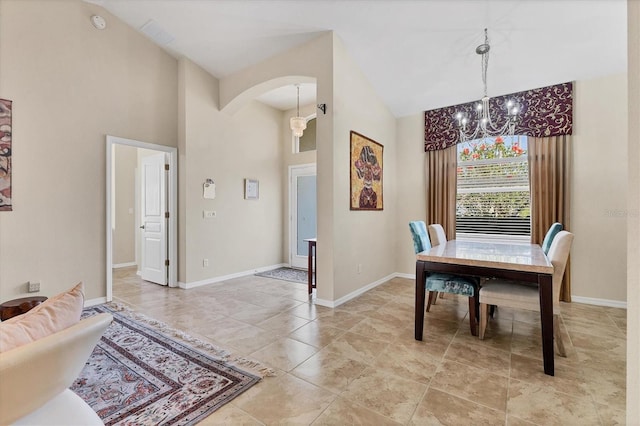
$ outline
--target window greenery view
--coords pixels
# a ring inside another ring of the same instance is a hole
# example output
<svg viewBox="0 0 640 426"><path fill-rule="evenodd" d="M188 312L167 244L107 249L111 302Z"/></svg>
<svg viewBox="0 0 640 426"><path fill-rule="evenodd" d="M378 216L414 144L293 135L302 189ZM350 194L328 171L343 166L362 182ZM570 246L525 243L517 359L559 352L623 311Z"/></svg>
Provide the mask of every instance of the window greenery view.
<svg viewBox="0 0 640 426"><path fill-rule="evenodd" d="M456 207L456 233L464 234L530 235L530 197L527 152L527 138L523 136L500 136L493 138L484 138L458 144L457 190Z"/></svg>

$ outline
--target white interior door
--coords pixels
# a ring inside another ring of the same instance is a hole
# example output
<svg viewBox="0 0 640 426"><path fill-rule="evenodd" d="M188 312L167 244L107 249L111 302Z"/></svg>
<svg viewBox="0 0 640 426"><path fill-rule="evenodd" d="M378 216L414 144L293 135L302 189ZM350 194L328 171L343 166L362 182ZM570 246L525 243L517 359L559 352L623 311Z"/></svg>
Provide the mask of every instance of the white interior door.
<svg viewBox="0 0 640 426"><path fill-rule="evenodd" d="M158 153L143 158L141 162L141 244L142 248L141 255L141 275L144 280L164 285L167 285L167 272L168 266L166 262L168 258L167 247L167 219L165 214L168 210L167 205L166 186L165 153Z"/></svg>
<svg viewBox="0 0 640 426"><path fill-rule="evenodd" d="M291 237L290 242L290 263L292 267L302 268L306 269L308 264L308 242L303 240L310 238L316 238L317 228L316 178L316 165L305 165L303 166L292 166L290 170L290 191L291 195L290 206L291 211L290 214L291 220L290 233Z"/></svg>

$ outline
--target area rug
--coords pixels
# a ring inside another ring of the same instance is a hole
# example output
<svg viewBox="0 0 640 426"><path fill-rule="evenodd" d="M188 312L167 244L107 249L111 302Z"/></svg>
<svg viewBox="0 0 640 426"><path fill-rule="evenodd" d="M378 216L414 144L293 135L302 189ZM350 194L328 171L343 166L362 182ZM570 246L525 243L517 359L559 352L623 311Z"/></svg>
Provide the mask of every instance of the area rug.
<svg viewBox="0 0 640 426"><path fill-rule="evenodd" d="M286 267L282 267L276 269L254 274L257 276L259 276L277 279L293 282L308 284L308 275L306 270L303 270ZM315 282L315 273L312 281Z"/></svg>
<svg viewBox="0 0 640 426"><path fill-rule="evenodd" d="M233 359L229 353L205 342L190 337L159 322L117 305L101 305L84 309L83 318L103 312L111 313L114 319L95 348L80 375L71 388L94 409L106 425L194 425L260 381L259 375L271 375L272 371L244 358ZM242 370L233 364L244 364L252 369L257 375ZM200 346L201 351L193 347Z"/></svg>

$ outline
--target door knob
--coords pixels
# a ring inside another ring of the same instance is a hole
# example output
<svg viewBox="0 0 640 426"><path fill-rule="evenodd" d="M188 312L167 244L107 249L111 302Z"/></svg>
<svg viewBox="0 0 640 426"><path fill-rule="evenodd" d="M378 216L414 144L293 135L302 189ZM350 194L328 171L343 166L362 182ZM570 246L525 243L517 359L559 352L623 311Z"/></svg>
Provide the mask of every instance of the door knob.
<svg viewBox="0 0 640 426"><path fill-rule="evenodd" d="M138 228L142 229L145 229L145 225L142 225Z"/></svg>

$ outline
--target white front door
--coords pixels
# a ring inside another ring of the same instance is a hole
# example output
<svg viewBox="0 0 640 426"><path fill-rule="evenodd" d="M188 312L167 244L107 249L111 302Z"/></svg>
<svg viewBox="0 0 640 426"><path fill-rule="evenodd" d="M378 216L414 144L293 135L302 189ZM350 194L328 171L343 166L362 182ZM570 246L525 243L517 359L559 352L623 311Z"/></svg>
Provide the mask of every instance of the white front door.
<svg viewBox="0 0 640 426"><path fill-rule="evenodd" d="M164 285L167 285L167 266L166 262L168 258L167 247L167 219L165 215L167 211L165 153L158 153L143 158L141 162L141 233L142 248L141 257L141 275L144 280Z"/></svg>
<svg viewBox="0 0 640 426"><path fill-rule="evenodd" d="M303 240L310 238L316 238L317 228L316 179L316 166L314 165L292 166L290 169L290 215L291 219L290 234L290 263L292 267L302 268L306 269L308 264L308 242Z"/></svg>

